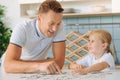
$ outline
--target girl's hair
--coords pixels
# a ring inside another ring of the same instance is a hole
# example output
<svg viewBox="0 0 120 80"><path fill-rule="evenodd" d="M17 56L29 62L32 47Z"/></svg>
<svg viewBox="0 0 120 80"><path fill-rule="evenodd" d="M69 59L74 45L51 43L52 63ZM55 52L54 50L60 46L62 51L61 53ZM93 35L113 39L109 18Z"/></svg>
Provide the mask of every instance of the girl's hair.
<svg viewBox="0 0 120 80"><path fill-rule="evenodd" d="M112 51L110 50L110 46L112 38L110 33L108 31L104 30L93 30L89 32L88 35L89 36L93 34L97 34L100 39L102 42L103 43L107 43L108 45L106 49L106 51L111 53L113 55Z"/></svg>
<svg viewBox="0 0 120 80"><path fill-rule="evenodd" d="M39 9L39 13L46 13L50 10L51 10L57 13L61 13L65 10L61 7L61 5L58 1L54 0L48 0L44 1L40 6Z"/></svg>

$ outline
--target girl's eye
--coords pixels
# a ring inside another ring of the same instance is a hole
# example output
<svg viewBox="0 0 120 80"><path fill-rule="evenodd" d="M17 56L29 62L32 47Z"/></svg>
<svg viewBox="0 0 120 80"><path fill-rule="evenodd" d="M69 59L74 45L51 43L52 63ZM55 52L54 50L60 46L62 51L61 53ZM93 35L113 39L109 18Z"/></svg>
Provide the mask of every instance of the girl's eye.
<svg viewBox="0 0 120 80"><path fill-rule="evenodd" d="M93 43L95 41L92 40L91 42Z"/></svg>
<svg viewBox="0 0 120 80"><path fill-rule="evenodd" d="M91 40L92 41L88 41L92 43L95 41Z"/></svg>

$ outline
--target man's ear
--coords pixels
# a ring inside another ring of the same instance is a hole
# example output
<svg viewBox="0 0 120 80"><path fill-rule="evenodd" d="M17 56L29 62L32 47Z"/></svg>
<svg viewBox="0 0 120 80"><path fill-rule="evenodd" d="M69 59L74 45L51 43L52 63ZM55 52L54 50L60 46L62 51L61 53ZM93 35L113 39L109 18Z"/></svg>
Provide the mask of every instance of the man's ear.
<svg viewBox="0 0 120 80"><path fill-rule="evenodd" d="M40 16L42 15L38 15L37 17L40 22Z"/></svg>
<svg viewBox="0 0 120 80"><path fill-rule="evenodd" d="M43 18L44 20L44 14L38 14L37 19L38 17L38 19L40 22Z"/></svg>

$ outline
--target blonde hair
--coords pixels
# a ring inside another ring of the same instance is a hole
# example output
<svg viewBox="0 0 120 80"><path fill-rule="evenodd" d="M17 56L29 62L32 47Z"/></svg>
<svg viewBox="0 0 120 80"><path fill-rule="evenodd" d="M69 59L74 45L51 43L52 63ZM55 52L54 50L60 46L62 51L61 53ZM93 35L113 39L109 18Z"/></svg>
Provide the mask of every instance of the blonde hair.
<svg viewBox="0 0 120 80"><path fill-rule="evenodd" d="M108 44L106 50L106 51L111 53L113 56L113 54L110 49L110 46L112 38L110 33L108 31L104 30L91 30L93 31L89 31L88 36L92 35L93 34L97 34L97 35L100 39L102 42L103 43L107 43Z"/></svg>

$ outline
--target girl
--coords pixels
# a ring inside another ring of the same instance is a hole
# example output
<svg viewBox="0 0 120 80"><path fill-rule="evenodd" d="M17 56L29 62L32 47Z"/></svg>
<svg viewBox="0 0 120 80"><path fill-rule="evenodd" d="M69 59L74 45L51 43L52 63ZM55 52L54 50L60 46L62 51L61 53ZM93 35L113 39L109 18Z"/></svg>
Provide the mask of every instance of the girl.
<svg viewBox="0 0 120 80"><path fill-rule="evenodd" d="M78 60L70 65L70 69L72 70L72 73L86 74L91 72L102 71L108 71L113 70L115 69L115 65L113 57L111 51L110 52L111 37L110 33L104 30L95 30L91 31L88 33L89 39L88 47L89 53L88 55L79 60Z"/></svg>

